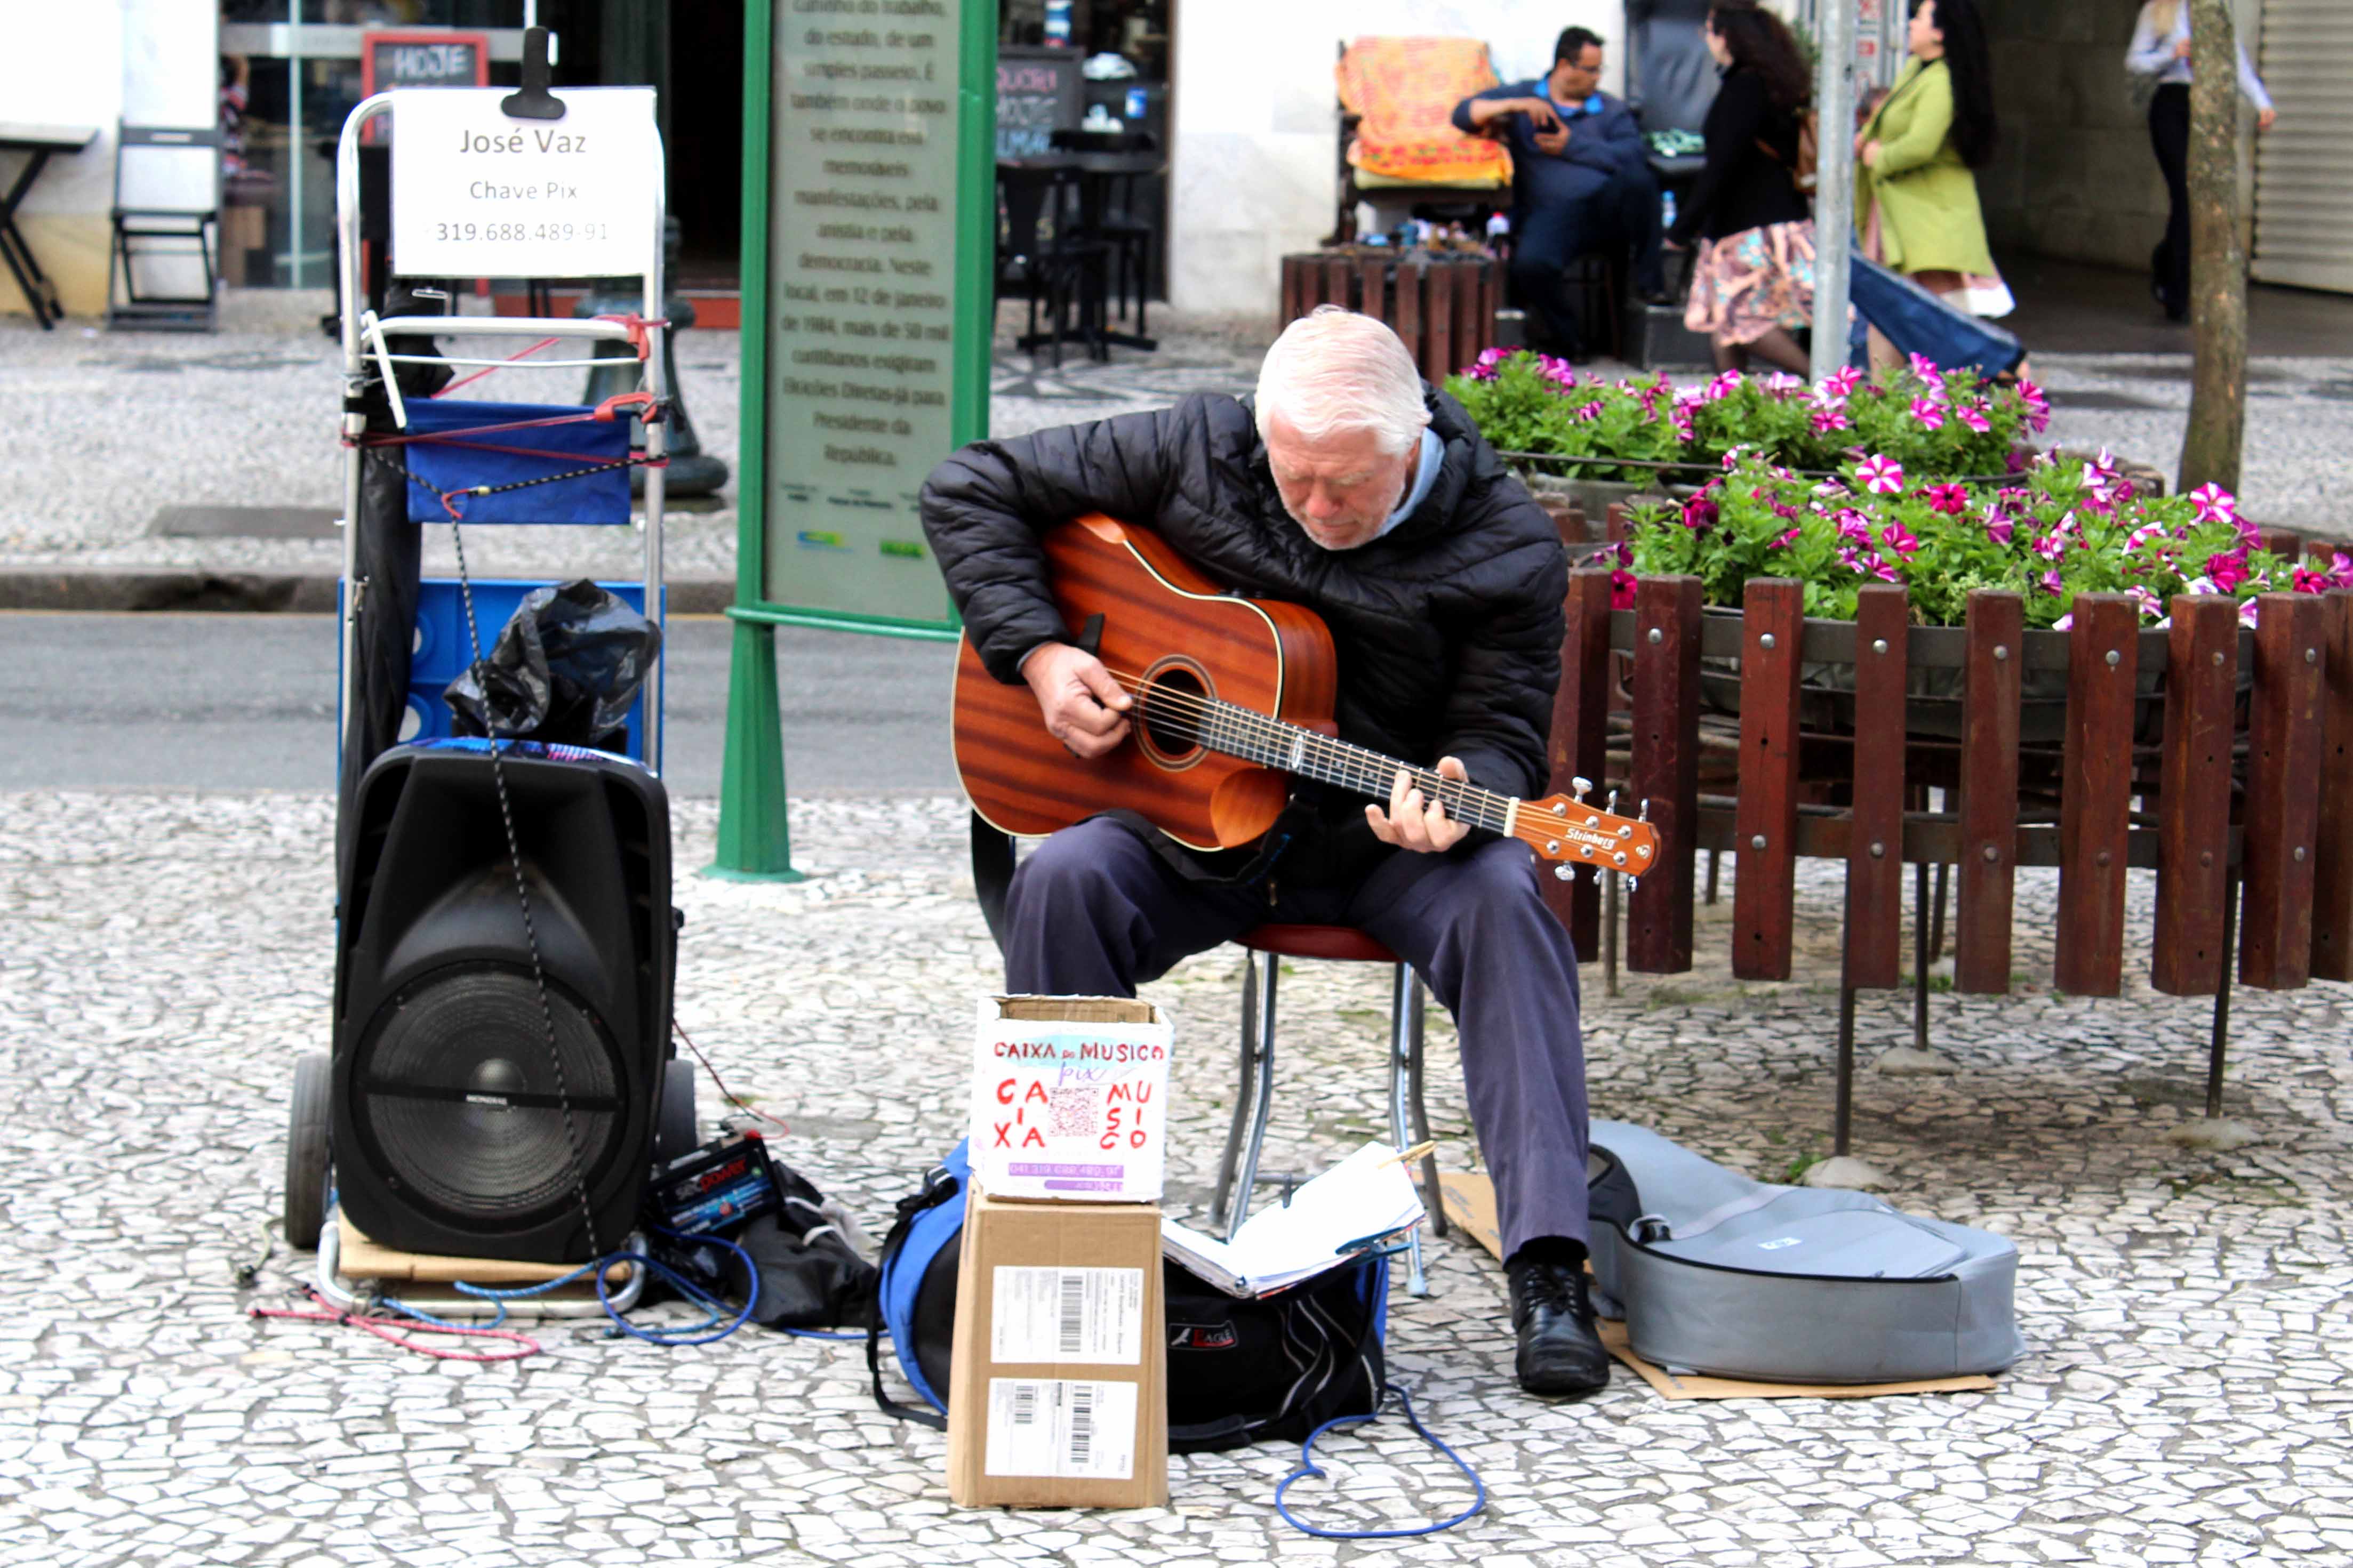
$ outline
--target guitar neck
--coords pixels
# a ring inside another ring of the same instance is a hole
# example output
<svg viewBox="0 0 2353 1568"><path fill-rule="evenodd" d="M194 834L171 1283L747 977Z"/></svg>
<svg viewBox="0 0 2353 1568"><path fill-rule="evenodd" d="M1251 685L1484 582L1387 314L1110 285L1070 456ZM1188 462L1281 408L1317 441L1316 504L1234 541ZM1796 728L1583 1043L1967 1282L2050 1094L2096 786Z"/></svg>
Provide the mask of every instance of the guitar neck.
<svg viewBox="0 0 2353 1568"><path fill-rule="evenodd" d="M1385 802L1390 797L1397 776L1401 770L1426 799L1440 803L1451 821L1511 836L1519 800L1464 781L1444 778L1433 769L1412 765L1366 748L1318 733L1225 701L1210 701L1191 721L1200 743L1212 750Z"/></svg>

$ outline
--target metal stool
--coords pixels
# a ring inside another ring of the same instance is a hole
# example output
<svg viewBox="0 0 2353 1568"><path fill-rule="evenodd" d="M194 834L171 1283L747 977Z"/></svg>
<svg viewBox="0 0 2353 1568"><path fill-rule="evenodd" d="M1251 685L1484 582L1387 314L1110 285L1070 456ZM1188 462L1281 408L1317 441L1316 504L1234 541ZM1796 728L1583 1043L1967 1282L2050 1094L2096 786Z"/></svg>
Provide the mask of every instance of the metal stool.
<svg viewBox="0 0 2353 1568"><path fill-rule="evenodd" d="M1418 974L1385 945L1354 928L1335 925L1267 924L1246 931L1238 941L1257 958L1245 971L1240 1037L1240 1084L1210 1212L1211 1227L1222 1225L1229 1240L1247 1215L1268 1125L1273 1080L1276 986L1284 957L1391 964L1395 973L1390 1029L1388 1107L1392 1143L1401 1151L1429 1137L1423 1094L1423 988ZM1440 1237L1447 1234L1434 1152L1422 1160L1423 1193L1432 1226ZM1420 1298L1429 1294L1418 1230L1409 1243L1409 1294Z"/></svg>

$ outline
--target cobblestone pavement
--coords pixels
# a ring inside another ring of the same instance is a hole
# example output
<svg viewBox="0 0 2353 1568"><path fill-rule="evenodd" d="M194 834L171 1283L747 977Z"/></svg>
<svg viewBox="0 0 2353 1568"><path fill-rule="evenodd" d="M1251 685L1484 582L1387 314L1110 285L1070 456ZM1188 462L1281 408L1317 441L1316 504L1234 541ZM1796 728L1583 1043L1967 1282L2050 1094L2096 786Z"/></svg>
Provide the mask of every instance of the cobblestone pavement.
<svg viewBox="0 0 2353 1568"><path fill-rule="evenodd" d="M341 463L333 431L338 351L310 325L227 331L208 336L40 332L27 321L0 320L0 393L19 414L0 473L0 566L164 566L334 574L341 551L336 540L155 537L149 530L160 509L173 505L341 507ZM2334 536L2346 531L2339 501L2353 481L2353 360L2275 357L2252 365L2244 489L2249 515ZM1254 382L1261 344L1164 328L1161 351L1094 364L1074 351L1058 369L1001 346L993 380L992 431L999 436L1165 404L1195 390L1246 391ZM2058 410L2051 439L2079 448L2107 447L2170 472L2177 464L2189 394L2186 355L2038 355ZM628 576L640 563L635 537L613 529L534 528L478 531L470 564L482 575L582 572ZM681 380L705 448L735 465L740 359L735 333L696 330L681 338ZM671 575L733 575L736 525L732 479L714 510L672 511L665 536ZM539 380L507 372L460 395L558 401L577 392L567 372ZM429 570L453 570L447 530L432 529L425 540Z"/></svg>
<svg viewBox="0 0 2353 1568"><path fill-rule="evenodd" d="M2170 1141L2200 1101L2205 1005L2147 992L2095 1003L2051 991L2048 942L2022 942L2014 996L1932 999L1950 1075L1861 1079L1857 1141L1899 1205L2013 1236L2028 1356L1989 1393L1872 1400L1665 1403L1625 1373L1592 1401L1547 1406L1514 1389L1497 1268L1461 1238L1431 1245L1434 1298L1392 1301L1392 1368L1488 1484L1485 1514L1424 1542L1344 1545L1295 1535L1269 1509L1287 1447L1175 1460L1169 1509L1111 1513L963 1513L945 1501L940 1436L888 1421L869 1402L860 1347L746 1332L707 1349L667 1350L557 1329L540 1357L491 1368L423 1363L350 1331L248 1321L246 1305L290 1299L297 1261L280 1253L245 1295L230 1280L277 1207L286 1097L294 1055L327 1046L331 805L317 795L0 795L0 1067L14 1092L0 1131L0 1196L15 1256L0 1284L0 1564L605 1564L650 1560L852 1564L1293 1563L1856 1565L1902 1562L2158 1563L2353 1562L2353 1384L2346 989L2238 994L2232 1110L2261 1141L2221 1154ZM784 1152L874 1226L957 1132L969 1005L996 970L964 873L959 804L905 797L801 803L794 825L807 883L749 886L684 875L680 1019L736 1086L795 1125ZM1837 880L1816 864L1802 878L1799 979L1775 986L1724 979L1726 903L1704 916L1700 970L1606 997L1589 967L1587 1039L1597 1113L1641 1121L1725 1161L1775 1177L1822 1152L1830 1112ZM1303 963L1287 983L1271 1163L1307 1167L1375 1127L1386 977L1357 966ZM1177 1017L1174 1201L1200 1199L1230 1088L1240 965L1231 949L1187 963L1151 993ZM1461 1482L1393 1418L1328 1443L1330 1479L1293 1489L1311 1518L1363 1528L1444 1516L1468 1500ZM1906 1037L1906 997L1865 998L1865 1055ZM690 801L678 810L678 865L709 859L713 808ZM1441 1067L1432 1110L1452 1155L1468 1148L1459 1082ZM2021 878L2022 924L2048 929L2053 884ZM2149 888L2139 879L2132 904L2144 952Z"/></svg>

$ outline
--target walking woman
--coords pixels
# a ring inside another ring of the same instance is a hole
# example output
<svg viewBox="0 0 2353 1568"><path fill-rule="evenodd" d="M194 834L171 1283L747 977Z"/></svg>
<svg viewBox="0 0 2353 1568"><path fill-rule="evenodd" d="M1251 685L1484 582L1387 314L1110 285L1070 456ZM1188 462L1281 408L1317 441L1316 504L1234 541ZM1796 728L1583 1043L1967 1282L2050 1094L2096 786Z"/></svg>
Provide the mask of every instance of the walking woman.
<svg viewBox="0 0 2353 1568"><path fill-rule="evenodd" d="M1989 252L1973 171L1991 162L1998 135L1985 28L1975 0L1913 0L1908 38L1911 59L1857 136L1857 223L1866 254L1976 316L1999 317L2014 308ZM1874 364L1894 363L1899 356L1874 329L1871 341Z"/></svg>
<svg viewBox="0 0 2353 1568"><path fill-rule="evenodd" d="M2147 0L2141 9L2126 59L2128 71L2156 79L2148 114L2151 141L2169 194L2169 215L2165 237L2152 255L2152 292L2169 320L2182 321L2188 313L2189 279L2189 222L2186 172L2189 128L2190 7L2187 0ZM2256 106L2258 131L2269 131L2277 115L2266 89L2253 71L2242 46L2236 51L2239 89Z"/></svg>
<svg viewBox="0 0 2353 1568"><path fill-rule="evenodd" d="M1719 369L1746 369L1751 353L1802 375L1810 365L1792 331L1810 324L1814 292L1815 229L1793 174L1799 161L1800 117L1809 98L1808 74L1797 44L1781 18L1750 0L1716 0L1705 20L1704 43L1723 71L1721 85L1704 122L1706 165L1667 241L1678 249L1701 242L1684 320L1689 330L1708 334Z"/></svg>

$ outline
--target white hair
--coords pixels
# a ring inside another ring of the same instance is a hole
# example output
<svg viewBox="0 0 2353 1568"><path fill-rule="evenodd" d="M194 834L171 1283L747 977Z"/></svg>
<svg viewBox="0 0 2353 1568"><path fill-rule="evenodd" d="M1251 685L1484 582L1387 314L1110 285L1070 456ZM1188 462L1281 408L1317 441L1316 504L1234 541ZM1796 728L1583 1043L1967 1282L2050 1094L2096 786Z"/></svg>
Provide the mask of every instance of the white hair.
<svg viewBox="0 0 2353 1568"><path fill-rule="evenodd" d="M1291 323L1266 354L1257 384L1254 417L1262 440L1277 415L1302 438L1314 443L1343 430L1370 429L1388 456L1401 456L1417 446L1430 418L1423 403L1422 382L1409 353L1393 330L1379 321L1327 303Z"/></svg>

